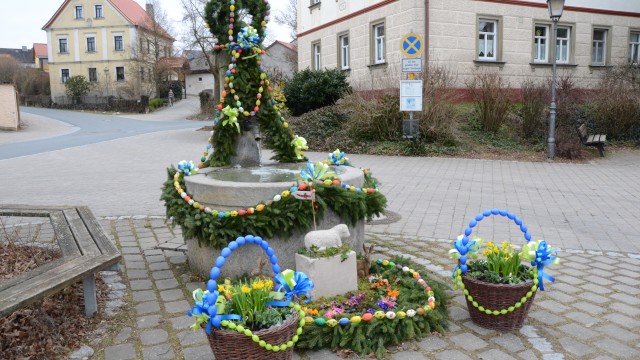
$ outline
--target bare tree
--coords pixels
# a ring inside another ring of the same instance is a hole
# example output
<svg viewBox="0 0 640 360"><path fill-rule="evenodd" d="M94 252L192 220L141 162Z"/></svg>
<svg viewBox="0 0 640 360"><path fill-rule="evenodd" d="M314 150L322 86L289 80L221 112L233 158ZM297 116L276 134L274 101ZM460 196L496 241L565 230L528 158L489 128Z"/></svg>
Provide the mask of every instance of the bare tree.
<svg viewBox="0 0 640 360"><path fill-rule="evenodd" d="M207 2L206 0L181 0L182 6L185 13L183 19L183 23L186 27L183 37L183 43L187 44L187 48L192 49L196 48L201 51L203 59L207 65L214 78L213 91L213 97L215 103L220 99L220 70L228 64L219 56L213 53L213 48L215 44L215 40L212 35L207 26L204 17L204 8Z"/></svg>
<svg viewBox="0 0 640 360"><path fill-rule="evenodd" d="M16 59L9 55L4 56L0 57L0 84L9 84L14 83L15 78L18 73L20 69L19 63Z"/></svg>
<svg viewBox="0 0 640 360"><path fill-rule="evenodd" d="M289 5L288 8L282 11L278 11L274 16L274 20L279 24L286 26L289 30L290 35L294 40L297 39L297 0L288 0Z"/></svg>

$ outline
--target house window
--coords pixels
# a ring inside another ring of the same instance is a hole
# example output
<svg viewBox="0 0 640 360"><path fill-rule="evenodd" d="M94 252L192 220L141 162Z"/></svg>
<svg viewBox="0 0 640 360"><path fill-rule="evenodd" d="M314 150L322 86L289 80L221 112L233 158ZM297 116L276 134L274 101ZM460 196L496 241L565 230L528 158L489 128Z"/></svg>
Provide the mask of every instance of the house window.
<svg viewBox="0 0 640 360"><path fill-rule="evenodd" d="M338 40L339 48L339 63L342 70L346 70L349 69L349 36L347 35L341 35L343 36L339 36L339 42Z"/></svg>
<svg viewBox="0 0 640 360"><path fill-rule="evenodd" d="M88 70L88 74L89 82L97 82L97 69L95 68L89 68Z"/></svg>
<svg viewBox="0 0 640 360"><path fill-rule="evenodd" d="M123 36L121 35L117 35L115 36L114 37L114 47L115 51L122 51L124 50L123 41Z"/></svg>
<svg viewBox="0 0 640 360"><path fill-rule="evenodd" d="M116 81L124 81L125 79L125 72L124 67L116 67Z"/></svg>
<svg viewBox="0 0 640 360"><path fill-rule="evenodd" d="M141 81L145 81L145 70L144 68L140 68L140 79Z"/></svg>
<svg viewBox="0 0 640 360"><path fill-rule="evenodd" d="M199 81L201 82L203 79L202 77L199 77L198 80Z"/></svg>
<svg viewBox="0 0 640 360"><path fill-rule="evenodd" d="M59 41L59 52L62 53L68 53L68 43L66 38L60 38Z"/></svg>
<svg viewBox="0 0 640 360"><path fill-rule="evenodd" d="M150 54L151 54L151 42L148 38L147 40L147 53Z"/></svg>
<svg viewBox="0 0 640 360"><path fill-rule="evenodd" d="M534 42L534 55L533 60L537 63L548 63L548 53L549 31L549 25L535 25Z"/></svg>
<svg viewBox="0 0 640 360"><path fill-rule="evenodd" d="M593 29L592 54L592 65L596 65L603 66L606 64L607 38L607 29Z"/></svg>
<svg viewBox="0 0 640 360"><path fill-rule="evenodd" d="M630 34L629 51L629 59L630 63L635 64L640 64L640 32L631 32Z"/></svg>
<svg viewBox="0 0 640 360"><path fill-rule="evenodd" d="M88 37L86 38L87 44L87 52L89 52L91 53L96 51L95 44L95 37Z"/></svg>
<svg viewBox="0 0 640 360"><path fill-rule="evenodd" d="M373 25L372 29L373 39L373 64L380 64L385 63L385 24L383 23Z"/></svg>
<svg viewBox="0 0 640 360"><path fill-rule="evenodd" d="M83 7L81 6L75 6L75 19L83 19Z"/></svg>
<svg viewBox="0 0 640 360"><path fill-rule="evenodd" d="M321 68L321 46L320 42L317 42L312 44L312 68L315 70L320 70Z"/></svg>
<svg viewBox="0 0 640 360"><path fill-rule="evenodd" d="M571 29L568 27L559 27L557 29L555 54L557 63L565 64L569 63L570 57L570 43Z"/></svg>
<svg viewBox="0 0 640 360"><path fill-rule="evenodd" d="M479 24L478 47L478 60L491 61L497 61L497 51L498 25L497 21L480 19Z"/></svg>
<svg viewBox="0 0 640 360"><path fill-rule="evenodd" d="M103 18L103 9L102 5L95 5L95 18Z"/></svg>
<svg viewBox="0 0 640 360"><path fill-rule="evenodd" d="M61 69L61 79L62 83L67 83L70 77L69 69Z"/></svg>

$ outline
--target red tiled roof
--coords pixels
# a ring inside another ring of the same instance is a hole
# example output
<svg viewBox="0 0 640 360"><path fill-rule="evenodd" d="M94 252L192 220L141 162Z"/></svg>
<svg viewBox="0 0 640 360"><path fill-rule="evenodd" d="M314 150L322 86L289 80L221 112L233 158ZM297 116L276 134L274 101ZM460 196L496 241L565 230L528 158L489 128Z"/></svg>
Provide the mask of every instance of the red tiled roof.
<svg viewBox="0 0 640 360"><path fill-rule="evenodd" d="M130 23L150 30L154 30L153 22L145 10L138 3L133 0L106 0L114 6L117 11L121 13ZM70 1L71 0L65 0L49 21L44 25L42 29L45 30L51 26L58 16ZM166 30L159 26L158 32L162 35L174 41L175 40Z"/></svg>
<svg viewBox="0 0 640 360"><path fill-rule="evenodd" d="M293 44L277 40L274 42L265 49L266 50L277 44L279 44L286 47L287 48L292 51L297 52L297 46Z"/></svg>
<svg viewBox="0 0 640 360"><path fill-rule="evenodd" d="M34 43L33 46L34 57L48 57L48 53L47 44L39 43Z"/></svg>
<svg viewBox="0 0 640 360"><path fill-rule="evenodd" d="M183 57L165 57L159 59L158 65L165 68L170 69L174 69L183 68L186 66L188 69L188 62L187 58Z"/></svg>

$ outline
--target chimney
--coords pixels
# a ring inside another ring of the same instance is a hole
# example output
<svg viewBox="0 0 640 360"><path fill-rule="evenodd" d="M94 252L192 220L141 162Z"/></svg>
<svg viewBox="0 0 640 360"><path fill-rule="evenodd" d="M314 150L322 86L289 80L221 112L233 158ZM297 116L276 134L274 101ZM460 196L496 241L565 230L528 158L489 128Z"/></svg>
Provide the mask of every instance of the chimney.
<svg viewBox="0 0 640 360"><path fill-rule="evenodd" d="M146 6L146 11L150 18L153 19L154 19L154 8L153 4L147 3Z"/></svg>
<svg viewBox="0 0 640 360"><path fill-rule="evenodd" d="M27 52L28 50L27 46L22 46L22 50L23 52Z"/></svg>

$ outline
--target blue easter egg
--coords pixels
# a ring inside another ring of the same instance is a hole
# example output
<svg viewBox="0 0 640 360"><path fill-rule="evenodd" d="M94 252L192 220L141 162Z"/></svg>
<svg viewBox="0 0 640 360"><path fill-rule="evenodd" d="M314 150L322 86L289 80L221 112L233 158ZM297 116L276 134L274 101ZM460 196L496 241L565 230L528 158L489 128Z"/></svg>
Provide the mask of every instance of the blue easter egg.
<svg viewBox="0 0 640 360"><path fill-rule="evenodd" d="M266 252L267 256L272 257L270 256L274 255L274 250L270 247L269 246L266 250Z"/></svg>
<svg viewBox="0 0 640 360"><path fill-rule="evenodd" d="M274 264L272 267L272 270L275 274L279 274L281 270L279 265L278 264Z"/></svg>
<svg viewBox="0 0 640 360"><path fill-rule="evenodd" d="M493 208L491 211L492 214L494 215L498 215L500 212L501 211L497 208Z"/></svg>
<svg viewBox="0 0 640 360"><path fill-rule="evenodd" d="M491 210L486 210L483 212L483 216L486 217L490 216L491 214Z"/></svg>
<svg viewBox="0 0 640 360"><path fill-rule="evenodd" d="M470 221L469 226L470 227L472 228L476 226L477 225L477 221L474 219Z"/></svg>
<svg viewBox="0 0 640 360"><path fill-rule="evenodd" d="M341 326L345 326L349 324L350 322L348 318L343 318L339 320L339 323Z"/></svg>
<svg viewBox="0 0 640 360"><path fill-rule="evenodd" d="M266 250L270 247L269 246L268 242L264 241L261 241L263 242L259 245L265 250Z"/></svg>
<svg viewBox="0 0 640 360"><path fill-rule="evenodd" d="M465 264L467 260L466 256L464 255L463 254L460 258L460 262L463 264Z"/></svg>
<svg viewBox="0 0 640 360"><path fill-rule="evenodd" d="M466 273L468 268L469 267L465 264L461 264L463 265L460 265L461 271L464 273Z"/></svg>
<svg viewBox="0 0 640 360"><path fill-rule="evenodd" d="M270 260L271 264L276 265L278 262L278 260L276 256L274 255L273 254L270 258Z"/></svg>
<svg viewBox="0 0 640 360"><path fill-rule="evenodd" d="M238 245L236 241L231 241L228 245L228 247L232 250L236 250L238 247Z"/></svg>
<svg viewBox="0 0 640 360"><path fill-rule="evenodd" d="M295 186L291 186L293 187L290 187L289 191L292 193L298 191L298 188Z"/></svg>
<svg viewBox="0 0 640 360"><path fill-rule="evenodd" d="M253 244L254 242L254 236L250 235L246 235L248 236L245 236L245 241L249 244Z"/></svg>
<svg viewBox="0 0 640 360"><path fill-rule="evenodd" d="M214 316L211 320L212 325L217 328L219 328L221 325L221 316L217 315L218 316Z"/></svg>
<svg viewBox="0 0 640 360"><path fill-rule="evenodd" d="M515 214L511 212L509 212L508 211L507 216L510 220L514 220L515 218Z"/></svg>
<svg viewBox="0 0 640 360"><path fill-rule="evenodd" d="M465 247L464 247L460 249L459 252L462 255L464 255L468 253L468 249Z"/></svg>
<svg viewBox="0 0 640 360"><path fill-rule="evenodd" d="M524 236L527 241L531 241L531 234L528 232L526 232Z"/></svg>
<svg viewBox="0 0 640 360"><path fill-rule="evenodd" d="M216 260L215 266L220 268L224 266L225 262L225 257L221 256L219 256Z"/></svg>
<svg viewBox="0 0 640 360"><path fill-rule="evenodd" d="M522 232L526 233L528 230L527 226L523 224L523 225L520 226L520 228Z"/></svg>
<svg viewBox="0 0 640 360"><path fill-rule="evenodd" d="M499 212L501 216L507 216L507 211L505 210L500 210Z"/></svg>
<svg viewBox="0 0 640 360"><path fill-rule="evenodd" d="M475 218L476 221L480 221L485 217L481 214L478 214Z"/></svg>
<svg viewBox="0 0 640 360"><path fill-rule="evenodd" d="M209 280L207 283L207 289L211 292L215 291L217 289L217 285L216 281L213 280Z"/></svg>
<svg viewBox="0 0 640 360"><path fill-rule="evenodd" d="M245 243L245 238L243 237L239 237L235 240L239 246L244 245Z"/></svg>
<svg viewBox="0 0 640 360"><path fill-rule="evenodd" d="M215 316L217 312L217 307L214 305L212 305L208 307L208 311L206 312L208 312L210 316Z"/></svg>
<svg viewBox="0 0 640 360"><path fill-rule="evenodd" d="M220 269L217 267L213 267L210 272L210 276L211 280L215 280L220 274ZM215 291L215 288L214 289Z"/></svg>
<svg viewBox="0 0 640 360"><path fill-rule="evenodd" d="M223 213L222 211L218 213L218 217L220 218L224 218L225 216L224 211Z"/></svg>
<svg viewBox="0 0 640 360"><path fill-rule="evenodd" d="M227 247L225 247L221 252L221 256L225 257L225 258L229 256L230 256L231 252L231 249Z"/></svg>
<svg viewBox="0 0 640 360"><path fill-rule="evenodd" d="M217 297L210 293L207 297L206 301L208 305L214 305L216 303Z"/></svg>
<svg viewBox="0 0 640 360"><path fill-rule="evenodd" d="M472 229L468 227L468 228L465 229L465 236L467 236L471 235L472 231Z"/></svg>
<svg viewBox="0 0 640 360"><path fill-rule="evenodd" d="M514 221L517 225L521 225L522 224L522 220L520 218L516 217Z"/></svg>

